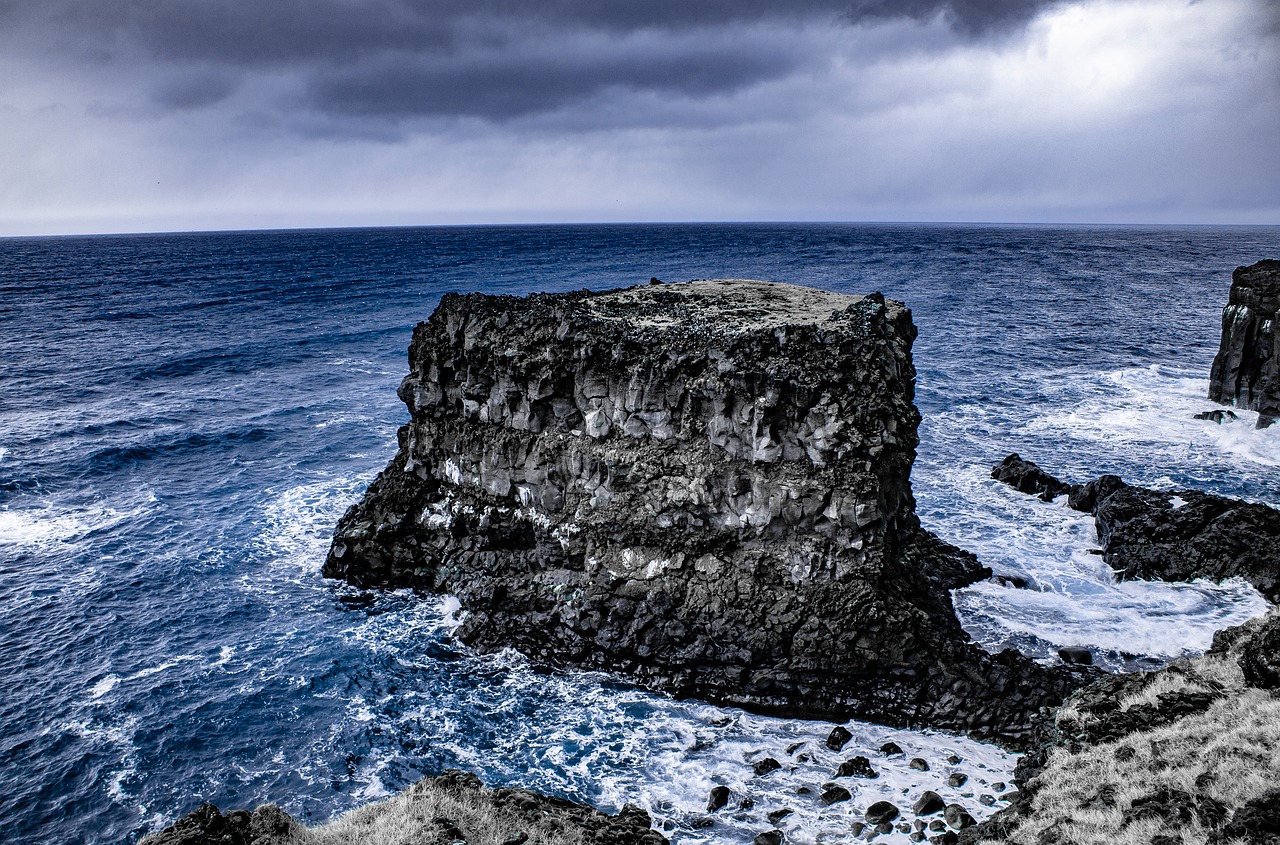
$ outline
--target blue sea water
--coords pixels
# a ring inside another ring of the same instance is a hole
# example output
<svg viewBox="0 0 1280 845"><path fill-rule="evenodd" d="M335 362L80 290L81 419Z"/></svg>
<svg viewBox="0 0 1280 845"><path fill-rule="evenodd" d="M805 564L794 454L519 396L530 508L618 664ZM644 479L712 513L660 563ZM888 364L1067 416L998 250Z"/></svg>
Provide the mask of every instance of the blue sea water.
<svg viewBox="0 0 1280 845"><path fill-rule="evenodd" d="M1091 645L1110 668L1153 666L1206 648L1213 631L1262 612L1267 606L1247 584L1115 584L1095 554L1091 521L1062 507L1015 494L987 478L990 466L1012 450L1073 481L1110 471L1147 486L1185 486L1280 505L1280 427L1257 432L1251 413L1222 426L1190 418L1201 409L1232 267L1280 254L1280 228L1178 228L790 225L633 225L398 229L0 239L0 829L8 842L128 843L208 799L228 809L272 801L315 823L452 765L476 771L490 784L522 785L613 809L630 800L646 807L675 842L742 842L769 825L749 812L696 829L713 783L759 793L761 809L831 775L820 750L767 784L750 781L750 759L804 740L814 746L830 725L764 718L646 693L603 675L540 672L512 653L478 658L450 641L451 602L398 593L366 595L318 576L331 527L394 452L394 432L407 416L395 395L412 326L449 290L518 294L716 277L766 278L856 293L878 290L911 305L920 335L915 347L922 440L913 478L923 523L1000 571L1026 576L1033 590L979 584L956 595L968 631L990 648L1011 644L1046 660L1062 645ZM854 724L854 747L878 748L887 738L931 754L958 752L984 783L1008 778L1011 756L960 738ZM924 786L945 793L945 769L923 774L886 763L885 777L860 788L850 806ZM802 807L783 824L793 842L841 841L851 817Z"/></svg>

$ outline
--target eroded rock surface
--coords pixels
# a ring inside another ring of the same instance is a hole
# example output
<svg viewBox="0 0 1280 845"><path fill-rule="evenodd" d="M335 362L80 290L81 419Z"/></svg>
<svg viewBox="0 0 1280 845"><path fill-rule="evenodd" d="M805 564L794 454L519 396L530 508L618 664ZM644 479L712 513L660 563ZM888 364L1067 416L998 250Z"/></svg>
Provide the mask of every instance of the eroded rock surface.
<svg viewBox="0 0 1280 845"><path fill-rule="evenodd" d="M911 313L898 302L753 281L721 280L523 298L449 294L413 335L409 375L399 390L413 417L399 432L400 452L337 527L324 573L363 586L407 586L456 595L466 612L458 636L479 650L515 647L540 662L617 671L657 689L768 712L941 727L1019 742L1032 713L1063 698L1090 670L1046 669L1011 651L992 656L971 643L956 619L948 591L990 574L975 558L920 530L908 479L917 444Z"/></svg>
<svg viewBox="0 0 1280 845"><path fill-rule="evenodd" d="M1264 260L1247 267L1238 267L1233 273L1228 305L1223 310L1220 348L1213 362L1210 376L1209 399L1225 404L1251 409L1260 412L1258 427L1265 427L1280 417L1280 334L1277 330L1277 320L1280 316L1280 260Z"/></svg>
<svg viewBox="0 0 1280 845"><path fill-rule="evenodd" d="M1024 492L1037 493L1046 490L1068 494L1068 505L1074 509L1093 514L1105 562L1123 579L1186 581L1202 578L1218 581L1232 577L1246 578L1269 602L1280 602L1280 512L1267 506L1189 490L1160 491L1129 485L1115 475L1106 475L1082 485L1067 485L1014 453L993 469L993 476Z"/></svg>

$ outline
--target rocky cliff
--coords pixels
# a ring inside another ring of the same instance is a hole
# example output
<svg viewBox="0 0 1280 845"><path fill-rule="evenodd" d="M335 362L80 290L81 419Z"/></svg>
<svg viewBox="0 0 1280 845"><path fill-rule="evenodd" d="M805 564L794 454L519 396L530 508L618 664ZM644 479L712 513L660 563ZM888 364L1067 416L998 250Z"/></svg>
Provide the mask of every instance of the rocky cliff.
<svg viewBox="0 0 1280 845"><path fill-rule="evenodd" d="M974 558L919 529L909 479L918 438L911 347L915 333L908 308L877 295L853 297L793 286L741 280L719 280L523 298L449 294L415 331L400 395L412 415L399 434L400 451L338 526L323 572L362 586L407 586L457 595L466 613L458 636L477 649L516 648L541 662L617 671L657 689L768 712L948 728L1018 743L1032 713L1061 699L1086 670L1040 667L1012 651L992 656L969 642L954 614L949 591L990 574Z"/></svg>
<svg viewBox="0 0 1280 845"><path fill-rule="evenodd" d="M1280 332L1276 332L1280 308L1280 260L1264 260L1247 267L1238 267L1233 273L1228 305L1223 310L1220 348L1213 362L1210 377L1209 400L1259 411L1258 427L1266 427L1280 417Z"/></svg>

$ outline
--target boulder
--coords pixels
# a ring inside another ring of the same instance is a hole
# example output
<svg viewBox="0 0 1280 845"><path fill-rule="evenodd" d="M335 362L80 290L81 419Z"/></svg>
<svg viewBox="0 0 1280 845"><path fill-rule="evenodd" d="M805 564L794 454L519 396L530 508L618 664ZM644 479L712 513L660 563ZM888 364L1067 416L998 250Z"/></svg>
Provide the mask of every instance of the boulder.
<svg viewBox="0 0 1280 845"><path fill-rule="evenodd" d="M1011 453L992 469L991 477L1013 487L1021 492L1036 495L1044 501L1050 501L1068 491L1068 485L1041 470L1035 463L1021 459L1017 453Z"/></svg>
<svg viewBox="0 0 1280 845"><path fill-rule="evenodd" d="M955 615L950 591L991 575L972 556L941 541L919 526L909 476L917 443L911 312L877 294L860 297L757 281L719 280L641 286L624 290L529 296L446 295L430 319L415 329L400 395L412 417L399 433L399 453L338 524L323 574L364 586L405 587L455 595L465 611L456 636L479 651L515 648L539 663L611 671L674 694L773 714L944 728L1017 745L1027 739L1030 717L1093 676L1070 667L1043 667L1011 650L993 656L971 642Z"/></svg>
<svg viewBox="0 0 1280 845"><path fill-rule="evenodd" d="M848 789L837 785L826 789L821 793L820 798L823 804L829 806L833 804L848 801L852 796Z"/></svg>
<svg viewBox="0 0 1280 845"><path fill-rule="evenodd" d="M865 811L864 816L868 824L875 826L892 822L899 816L899 809L892 803L888 801L878 801L869 806Z"/></svg>
<svg viewBox="0 0 1280 845"><path fill-rule="evenodd" d="M930 790L925 790L913 805L913 813L918 816L932 815L943 811L946 807L946 803L938 793Z"/></svg>
<svg viewBox="0 0 1280 845"><path fill-rule="evenodd" d="M1091 665L1093 662L1093 655L1090 649L1082 647L1065 647L1058 650L1058 655L1065 663L1083 665Z"/></svg>
<svg viewBox="0 0 1280 845"><path fill-rule="evenodd" d="M836 726L829 734L825 742L826 747L833 751L840 751L852 738L852 733L842 726Z"/></svg>
<svg viewBox="0 0 1280 845"><path fill-rule="evenodd" d="M713 788L710 793L707 806L707 812L714 812L719 810L726 806L730 797L731 791L727 786L720 785Z"/></svg>
<svg viewBox="0 0 1280 845"><path fill-rule="evenodd" d="M1233 411L1220 409L1210 411L1200 412L1193 415L1193 419L1200 420L1210 421L1220 425L1229 420L1235 420L1239 418Z"/></svg>
<svg viewBox="0 0 1280 845"><path fill-rule="evenodd" d="M836 777L856 777L870 779L879 778L878 774L871 765L867 757L859 755L841 763L836 773Z"/></svg>
<svg viewBox="0 0 1280 845"><path fill-rule="evenodd" d="M1223 309L1220 346L1211 368L1208 398L1219 403L1259 411L1258 428L1266 427L1280 416L1280 334L1275 330L1280 316L1280 260L1264 260L1246 267L1237 267L1233 273L1228 305Z"/></svg>

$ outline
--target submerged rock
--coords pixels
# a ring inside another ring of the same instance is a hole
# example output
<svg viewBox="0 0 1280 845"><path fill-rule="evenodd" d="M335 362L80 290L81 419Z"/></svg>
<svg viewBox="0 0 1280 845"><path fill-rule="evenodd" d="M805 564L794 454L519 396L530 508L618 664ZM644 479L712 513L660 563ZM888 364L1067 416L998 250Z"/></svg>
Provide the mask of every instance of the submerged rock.
<svg viewBox="0 0 1280 845"><path fill-rule="evenodd" d="M409 374L399 391L413 418L399 431L399 453L338 525L323 573L364 586L411 587L456 595L464 611L457 636L480 651L514 647L540 662L613 671L675 694L772 713L944 728L1019 743L1032 713L1061 699L1087 673L1040 666L1013 651L993 656L971 643L956 618L949 591L990 575L973 557L920 529L908 478L917 445L911 313L897 302L763 282L719 280L521 298L449 294L413 335Z"/></svg>
<svg viewBox="0 0 1280 845"><path fill-rule="evenodd" d="M1280 260L1264 260L1247 267L1237 267L1233 273L1228 305L1223 310L1220 347L1211 368L1208 398L1221 403L1259 411L1258 428L1266 427L1280 417L1280 333L1276 329L1280 313Z"/></svg>
<svg viewBox="0 0 1280 845"><path fill-rule="evenodd" d="M1210 411L1200 412L1193 415L1193 419L1200 420L1211 421L1220 425L1229 420L1235 420L1239 418L1233 411L1220 409Z"/></svg>
<svg viewBox="0 0 1280 845"><path fill-rule="evenodd" d="M1023 459L1016 453L1011 453L992 469L990 476L1022 492L1036 495L1044 501L1049 501L1068 491L1070 486L1045 472L1034 463Z"/></svg>

